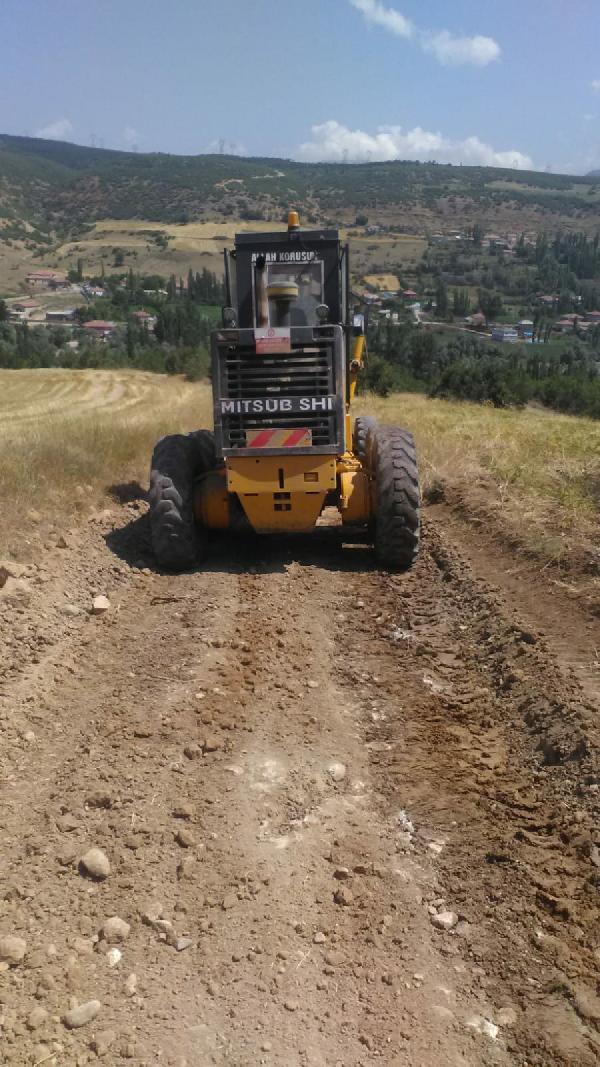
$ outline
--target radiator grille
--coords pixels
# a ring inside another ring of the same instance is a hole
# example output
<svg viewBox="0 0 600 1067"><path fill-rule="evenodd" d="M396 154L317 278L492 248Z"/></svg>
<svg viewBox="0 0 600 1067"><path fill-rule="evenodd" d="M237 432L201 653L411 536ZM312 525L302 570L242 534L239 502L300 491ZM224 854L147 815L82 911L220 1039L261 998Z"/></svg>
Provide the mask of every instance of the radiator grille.
<svg viewBox="0 0 600 1067"><path fill-rule="evenodd" d="M222 348L224 396L230 399L245 399L279 397L325 397L335 393L334 350L330 343L316 343L309 346L293 346L291 353L267 356L257 355L254 346L229 346ZM299 414L279 413L228 415L223 424L223 443L226 448L246 448L246 431L252 429L288 427L310 428L312 435L312 448L336 443L335 413L312 412Z"/></svg>

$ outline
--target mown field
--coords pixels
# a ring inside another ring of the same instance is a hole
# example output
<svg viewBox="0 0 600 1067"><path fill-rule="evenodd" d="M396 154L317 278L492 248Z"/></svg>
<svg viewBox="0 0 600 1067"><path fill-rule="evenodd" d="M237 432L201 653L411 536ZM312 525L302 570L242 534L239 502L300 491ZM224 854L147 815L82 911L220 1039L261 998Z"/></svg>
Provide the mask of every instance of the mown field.
<svg viewBox="0 0 600 1067"><path fill-rule="evenodd" d="M155 440L168 431L186 431L211 422L210 387L189 383L181 379L134 371L0 370L0 493L3 503L0 519L0 553L10 549L31 526L31 516L41 516L46 522L69 523L89 506L108 500L119 484L138 479L146 486L150 457Z"/></svg>
<svg viewBox="0 0 600 1067"><path fill-rule="evenodd" d="M541 410L507 411L472 404L433 400L413 394L397 394L385 400L363 396L356 405L356 413L375 414L382 422L403 424L415 432L426 499L458 505L466 514L547 563L584 566L597 573L598 562L600 486L600 424L591 420L560 415ZM0 491L3 503L0 519L0 552L13 551L40 515L46 523L71 524L89 507L110 499L119 485L135 479L146 487L149 461L154 442L162 433L211 426L211 393L208 384L132 371L33 370L29 371L0 371Z"/></svg>
<svg viewBox="0 0 600 1067"><path fill-rule="evenodd" d="M189 268L199 272L206 268L221 275L223 268L223 248L232 246L236 232L281 231L282 221L231 221L176 223L127 219L104 219L97 222L75 240L58 245L34 265L69 271L81 258L86 275L100 275L103 267L108 274L115 270L133 268L136 273L186 276ZM426 239L410 234L368 235L362 230L340 226L341 239L350 243L352 270L360 275L371 270L413 271L426 246ZM17 294L30 262L17 256L21 249L14 248L13 260L0 258L0 293ZM124 266L117 268L113 265L117 248L124 254Z"/></svg>

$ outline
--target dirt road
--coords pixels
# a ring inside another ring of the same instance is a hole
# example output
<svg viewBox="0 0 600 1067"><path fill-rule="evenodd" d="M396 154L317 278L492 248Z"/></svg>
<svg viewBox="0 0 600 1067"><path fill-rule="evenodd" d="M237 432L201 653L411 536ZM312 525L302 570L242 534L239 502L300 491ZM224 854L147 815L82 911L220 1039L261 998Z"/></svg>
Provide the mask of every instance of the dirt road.
<svg viewBox="0 0 600 1067"><path fill-rule="evenodd" d="M0 590L1 869L0 920L0 1058L11 1065L108 1063L301 1067L357 1067L374 1063L415 1067L593 1066L600 1060L598 897L600 882L597 740L597 619L585 618L522 571L516 587L530 590L513 609L510 570L492 548L470 543L443 510L429 512L421 560L409 575L391 577L375 570L367 547L326 526L311 539L220 543L203 572L175 577L153 572L143 502L134 498L67 531L42 528L30 546L30 563ZM79 862L92 846L101 850L111 866L94 879ZM69 1029L65 1013L93 1001L88 1022ZM107 594L111 608L99 616L89 610L96 594Z"/></svg>

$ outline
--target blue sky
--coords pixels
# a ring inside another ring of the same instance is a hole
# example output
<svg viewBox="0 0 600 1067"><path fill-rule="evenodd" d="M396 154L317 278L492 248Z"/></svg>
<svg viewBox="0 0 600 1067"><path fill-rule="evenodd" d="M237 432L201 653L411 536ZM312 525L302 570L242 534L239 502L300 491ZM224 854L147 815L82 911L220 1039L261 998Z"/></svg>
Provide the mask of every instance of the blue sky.
<svg viewBox="0 0 600 1067"><path fill-rule="evenodd" d="M95 0L0 0L0 132L46 136L109 147L189 153L223 150L306 159L364 160L410 158L527 166L579 173L600 165L600 0L397 0Z"/></svg>

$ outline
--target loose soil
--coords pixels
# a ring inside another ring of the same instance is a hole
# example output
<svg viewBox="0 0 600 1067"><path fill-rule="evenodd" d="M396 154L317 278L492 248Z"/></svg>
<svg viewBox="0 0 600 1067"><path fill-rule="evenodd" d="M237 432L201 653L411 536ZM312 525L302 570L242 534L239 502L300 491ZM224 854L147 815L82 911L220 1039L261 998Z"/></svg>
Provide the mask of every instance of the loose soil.
<svg viewBox="0 0 600 1067"><path fill-rule="evenodd" d="M428 511L422 555L410 574L391 576L376 569L368 546L325 521L312 538L221 540L201 571L176 577L155 571L149 547L145 501L129 488L129 503L91 514L71 531L41 525L30 544L20 593L0 594L1 866L0 931L26 940L24 960L0 966L0 1020L3 1062L20 1065L108 1063L298 1067L360 1067L374 1063L415 1067L593 1067L600 1059L600 1000L597 995L600 858L598 825L597 696L594 673L564 653L565 640L585 658L595 645L589 619L560 589L543 620L529 573L513 579L522 594L514 602L492 545L461 543L453 518L441 508ZM102 849L111 864L108 878L94 882L78 863L91 846ZM97 1016L76 1030L65 1027L64 1013L93 999L101 1003ZM119 946L107 943L101 928L114 915L131 925ZM93 616L92 599L107 594L111 609Z"/></svg>

